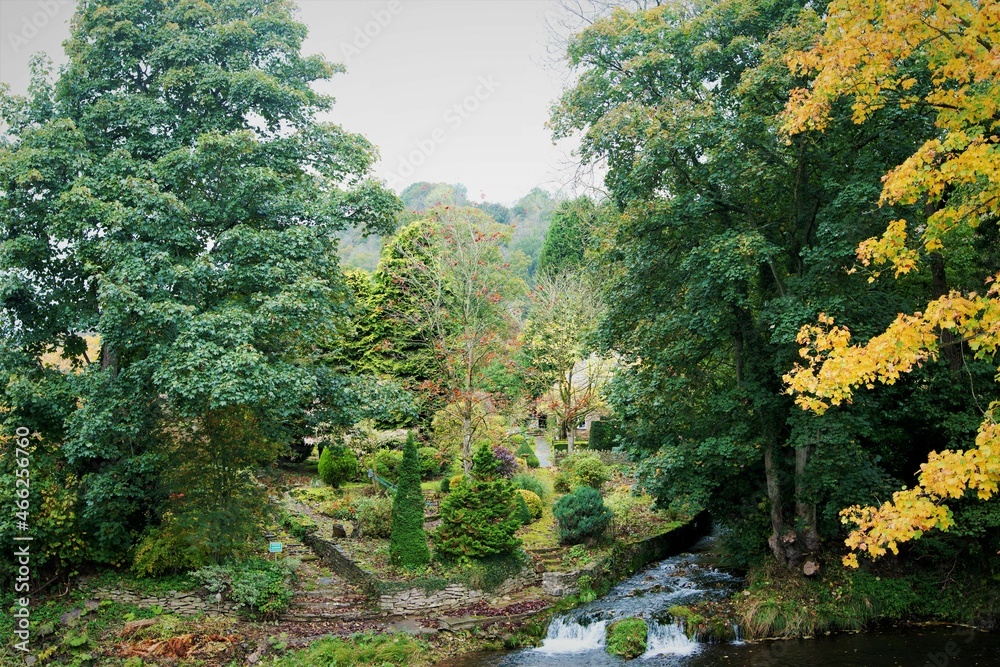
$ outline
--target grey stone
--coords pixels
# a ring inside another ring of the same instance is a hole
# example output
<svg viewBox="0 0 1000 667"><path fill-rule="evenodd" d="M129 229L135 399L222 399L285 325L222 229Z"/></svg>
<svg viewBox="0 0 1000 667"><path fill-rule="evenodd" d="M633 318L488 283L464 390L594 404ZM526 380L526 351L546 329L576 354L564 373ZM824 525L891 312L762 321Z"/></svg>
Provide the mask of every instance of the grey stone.
<svg viewBox="0 0 1000 667"><path fill-rule="evenodd" d="M75 608L59 616L61 624L72 627L76 624L83 613L83 609Z"/></svg>

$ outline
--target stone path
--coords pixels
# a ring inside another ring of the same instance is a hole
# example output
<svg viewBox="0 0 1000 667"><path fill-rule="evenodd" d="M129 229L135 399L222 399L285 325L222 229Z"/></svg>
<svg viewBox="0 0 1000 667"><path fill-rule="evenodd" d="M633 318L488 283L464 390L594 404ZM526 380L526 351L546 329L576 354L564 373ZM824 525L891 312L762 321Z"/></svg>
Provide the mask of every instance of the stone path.
<svg viewBox="0 0 1000 667"><path fill-rule="evenodd" d="M551 451L548 443L546 439L543 435L537 435L535 438L535 453L539 460L540 467L551 467Z"/></svg>

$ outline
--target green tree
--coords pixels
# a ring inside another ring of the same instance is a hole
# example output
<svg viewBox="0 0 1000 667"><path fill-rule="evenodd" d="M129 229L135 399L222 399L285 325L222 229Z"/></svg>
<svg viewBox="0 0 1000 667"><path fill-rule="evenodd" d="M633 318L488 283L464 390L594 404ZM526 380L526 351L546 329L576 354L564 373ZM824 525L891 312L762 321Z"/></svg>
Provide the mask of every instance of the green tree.
<svg viewBox="0 0 1000 667"><path fill-rule="evenodd" d="M204 497L205 507L264 504L258 487L235 484L220 488L191 477L163 475L166 461L206 438L224 437L212 424L228 423L247 436L238 442L205 442L205 452L220 444L234 456L225 473L247 479L255 467L271 458L302 410L328 389L327 404L353 404L340 382L319 378L318 344L336 337L349 303L336 256L336 233L352 225L388 233L401 206L397 198L369 175L377 152L364 138L317 119L333 102L312 87L343 68L300 52L306 31L288 2L272 0L211 1L194 4L136 0L80 4L66 48L69 59L54 86L38 61L27 99L0 93L0 112L9 129L0 148L0 307L3 321L4 424L37 423L39 439L59 448L67 466L79 474L79 522L88 535L88 556L99 561L119 561L152 516L200 512L193 499ZM78 361L80 373L58 378L40 369L40 354L53 350ZM11 390L10 380L30 382L43 403ZM99 336L99 359L84 354L83 333ZM228 529L223 512L212 511L219 531ZM192 475L208 475L212 468L191 467Z"/></svg>
<svg viewBox="0 0 1000 667"><path fill-rule="evenodd" d="M571 272L580 268L584 261L587 247L590 241L590 231L594 224L597 213L596 207L590 198L585 196L574 200L561 202L552 215L538 259L538 272L545 273Z"/></svg>
<svg viewBox="0 0 1000 667"><path fill-rule="evenodd" d="M819 547L820 526L836 504L862 502L896 484L890 476L908 474L905 464L887 465L884 453L893 452L895 433L879 426L893 419L893 404L871 401L810 419L793 413L780 377L799 359L796 332L824 311L864 338L880 330L934 288L924 280L889 286L843 270L854 262L857 243L885 227L906 206L878 206L880 176L910 155L930 129L918 109L883 108L863 128L852 125L846 105L836 110L824 136L782 138L780 117L792 89L808 84L787 69L785 53L811 45L820 27L814 14L796 11L805 4L768 0L715 0L694 7L666 5L635 12L617 11L577 35L569 45L569 62L582 71L578 83L565 93L552 118L557 136L583 132L582 156L608 164L606 183L618 214L602 233L601 273L608 307L598 331L602 346L621 358L608 398L625 427L624 440L642 462L643 478L664 502L708 507L744 528L754 526L761 506L767 531L759 535L778 562L795 566ZM959 283L977 261L971 246L952 265L952 281ZM909 451L934 449L945 437L938 423L932 439L902 442ZM954 378L954 389L969 407L975 400ZM826 521L827 536L842 530L835 520ZM911 208L905 217L926 215Z"/></svg>
<svg viewBox="0 0 1000 667"><path fill-rule="evenodd" d="M423 528L425 503L421 488L420 464L415 439L411 430L407 436L403 451L403 457L400 465L396 493L393 499L392 510L392 525L390 539L390 559L394 565L402 567L418 567L429 562L430 558L426 535Z"/></svg>
<svg viewBox="0 0 1000 667"><path fill-rule="evenodd" d="M523 327L520 359L529 393L545 408L556 416L559 435L567 439L569 453L573 452L576 423L603 406L602 392L611 374L611 362L591 353L595 333L603 311L600 291L595 288L584 273L541 274L532 296L529 318Z"/></svg>
<svg viewBox="0 0 1000 667"><path fill-rule="evenodd" d="M518 548L521 543L515 534L521 525L516 512L515 492L512 483L498 474L498 462L489 444L485 444L476 451L471 477L459 485L451 487L451 493L441 502L441 524L433 537L438 555L444 559L467 558L482 558L487 556L507 554Z"/></svg>

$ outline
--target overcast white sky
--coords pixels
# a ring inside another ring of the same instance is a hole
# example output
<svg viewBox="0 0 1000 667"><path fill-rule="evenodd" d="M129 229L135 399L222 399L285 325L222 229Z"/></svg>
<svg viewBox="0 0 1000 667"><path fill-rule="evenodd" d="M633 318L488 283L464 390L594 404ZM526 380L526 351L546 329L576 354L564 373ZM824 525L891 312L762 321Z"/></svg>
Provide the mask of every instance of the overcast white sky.
<svg viewBox="0 0 1000 667"><path fill-rule="evenodd" d="M331 120L367 137L380 147L382 158L377 170L398 191L414 181L464 182L471 198L511 203L537 184L554 191L569 178L573 140L555 146L545 125L551 103L558 98L567 78L563 70L542 65L548 40L544 18L560 10L555 0L298 0L302 19L310 29L305 52L321 52L330 60L346 64L348 71L323 85L323 90L337 97ZM29 57L43 50L58 64L65 62L61 44L68 34L74 3L63 0L0 0L0 79L18 92L26 90Z"/></svg>

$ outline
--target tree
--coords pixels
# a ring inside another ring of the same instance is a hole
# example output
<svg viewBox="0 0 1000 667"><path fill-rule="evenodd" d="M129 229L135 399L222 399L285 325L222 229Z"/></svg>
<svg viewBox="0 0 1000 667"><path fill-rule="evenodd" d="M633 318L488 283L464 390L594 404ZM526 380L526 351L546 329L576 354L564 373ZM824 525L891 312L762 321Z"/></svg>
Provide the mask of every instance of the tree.
<svg viewBox="0 0 1000 667"><path fill-rule="evenodd" d="M387 314L387 325L393 329L384 347L395 350L408 349L428 360L424 366L428 370L421 383L425 389L441 397L445 409L453 413L462 425L462 453L464 472L468 474L472 464L471 445L478 425L475 418L486 411L477 409L491 402L492 365L501 359L510 342L513 313L508 309L523 289L523 282L511 273L500 248L509 235L509 228L494 222L478 209L444 209L432 210L429 217L401 229L394 240L387 244L376 281L384 286L382 311Z"/></svg>
<svg viewBox="0 0 1000 667"><path fill-rule="evenodd" d="M409 568L422 566L430 561L430 553L428 548L426 535L423 528L425 503L420 483L420 464L415 439L411 430L407 435L398 477L396 494L393 499L392 512L392 524L390 540L390 559L394 565Z"/></svg>
<svg viewBox="0 0 1000 667"><path fill-rule="evenodd" d="M821 414L831 406L851 401L855 387L892 384L921 364L942 354L961 366L964 347L977 359L993 360L1000 345L1000 293L996 283L981 294L945 290L943 253L959 251L986 221L995 223L1000 212L1000 147L996 135L1000 125L1000 67L995 56L1000 43L995 3L921 1L897 7L864 0L839 0L830 4L823 33L810 49L798 52L790 59L793 69L816 74L809 88L796 89L787 107L785 129L794 139L811 130L827 130L835 102L849 95L855 123L867 123L883 107L928 109L937 131L885 175L880 204L922 204L925 212L917 228L923 248L913 247L904 218L891 219L881 237L868 239L857 246L858 259L866 266L892 265L897 277L915 271L923 258L939 285L937 297L914 315L900 314L885 331L861 345L853 344L850 330L821 313L817 325L804 326L798 338L808 365L798 367L784 379L802 407ZM1000 402L990 403L971 449L931 451L914 488L898 491L880 507L851 506L843 512L844 521L856 524L846 544L875 558L932 529L948 529L954 522L946 501L974 492L982 500L996 494L1000 480ZM844 557L847 564L857 566L857 552ZM1000 272L986 282L1000 280Z"/></svg>
<svg viewBox="0 0 1000 667"><path fill-rule="evenodd" d="M556 415L560 435L568 440L568 452L573 452L576 423L603 406L601 394L610 376L611 365L609 361L589 352L593 337L603 312L600 292L592 287L587 276L581 273L560 273L540 276L532 297L530 316L524 327L521 353L528 381L529 392Z"/></svg>
<svg viewBox="0 0 1000 667"><path fill-rule="evenodd" d="M441 502L441 524L434 536L437 553L445 559L474 558L508 554L519 547L521 543L514 533L522 526L517 516L514 488L510 481L498 475L498 462L490 446L486 443L476 451L471 477L458 486L452 486L449 495Z"/></svg>
<svg viewBox="0 0 1000 667"><path fill-rule="evenodd" d="M589 243L590 231L596 215L596 207L589 197L581 197L575 200L562 202L554 212L542 246L538 262L538 272L546 273L572 272L580 268L583 263L586 249Z"/></svg>
<svg viewBox="0 0 1000 667"><path fill-rule="evenodd" d="M781 378L797 359L796 331L820 312L831 312L869 334L889 324L899 309L925 298L930 286L916 281L899 286L869 285L862 276L841 270L853 261L856 244L895 217L921 210L904 201L872 211L882 174L926 140L929 128L918 109L880 108L862 132L844 116L833 117L827 135L784 139L779 132L790 93L808 80L788 70L784 54L810 45L821 27L815 14L796 11L805 5L771 0L720 0L696 6L665 5L636 12L616 11L579 33L569 44L569 60L582 74L554 110L552 124L558 137L581 132L583 159L607 165L606 185L617 214L600 232L600 274L607 311L598 328L599 346L619 359L607 399L624 425L623 443L640 461L643 480L664 503L708 508L743 527L768 526L760 536L778 562L795 568L819 548L822 535L836 535L840 526L829 519L831 507L848 497L860 500L889 487L901 469L880 467L878 451L888 449L890 434L874 426L890 409L875 402L811 419L796 413Z"/></svg>
<svg viewBox="0 0 1000 667"><path fill-rule="evenodd" d="M118 563L151 519L210 509L220 533L232 528L223 509L263 507L261 487L244 483L255 467L269 460L289 437L289 428L325 387L342 388L319 363L318 346L338 337L349 303L336 258L336 233L352 225L388 233L401 206L397 198L369 175L377 152L366 139L315 119L333 103L311 87L343 68L300 52L306 31L287 2L267 0L189 4L111 0L79 5L66 46L69 61L53 86L43 63L37 60L28 98L0 93L0 112L9 129L0 148L0 308L4 325L4 432L19 423L38 424L37 435L79 476L78 521L88 535L88 557ZM39 357L52 349L75 361L80 373L62 377L41 371ZM191 477L164 475L166 461L186 452L211 458L212 466L189 466ZM12 379L29 381L44 403L10 391ZM84 333L99 336L100 358L84 355ZM217 473L234 477L233 485L208 483ZM342 393L327 402L348 405L353 401ZM234 456L226 464L213 449ZM246 538L256 530L240 523Z"/></svg>

